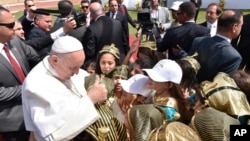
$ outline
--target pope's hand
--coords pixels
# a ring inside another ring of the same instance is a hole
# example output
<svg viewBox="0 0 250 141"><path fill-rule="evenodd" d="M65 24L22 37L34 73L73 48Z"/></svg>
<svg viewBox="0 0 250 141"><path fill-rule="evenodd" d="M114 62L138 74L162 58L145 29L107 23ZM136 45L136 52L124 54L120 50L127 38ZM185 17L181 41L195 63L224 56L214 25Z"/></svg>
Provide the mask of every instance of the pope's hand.
<svg viewBox="0 0 250 141"><path fill-rule="evenodd" d="M96 103L100 103L104 102L107 98L107 90L104 84L100 81L100 77L97 75L96 74L96 79L94 84L89 88L87 93L89 97L94 104Z"/></svg>

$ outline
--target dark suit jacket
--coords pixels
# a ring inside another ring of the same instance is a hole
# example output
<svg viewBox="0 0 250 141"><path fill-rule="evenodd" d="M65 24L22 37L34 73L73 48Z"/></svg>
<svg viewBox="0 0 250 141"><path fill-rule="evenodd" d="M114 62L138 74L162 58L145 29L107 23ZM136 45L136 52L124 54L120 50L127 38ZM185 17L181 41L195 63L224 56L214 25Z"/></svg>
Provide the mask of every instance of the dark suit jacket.
<svg viewBox="0 0 250 141"><path fill-rule="evenodd" d="M39 38L47 35L50 34L40 29L39 27L35 26L34 26L28 34L28 38L26 40L37 38Z"/></svg>
<svg viewBox="0 0 250 141"><path fill-rule="evenodd" d="M29 38L29 34L32 29L34 26L32 23L34 22L32 21L27 20L25 17L19 20L21 20L21 23L23 27L25 39L28 39Z"/></svg>
<svg viewBox="0 0 250 141"><path fill-rule="evenodd" d="M198 16L199 10L202 4L202 0L197 0L197 2L194 0L190 0L190 2L191 2L195 5L196 9L195 21L196 21Z"/></svg>
<svg viewBox="0 0 250 141"><path fill-rule="evenodd" d="M38 38L44 37L49 35L49 33L42 30L38 27L36 26L34 26L31 30L29 34L28 33L28 38L25 40L32 40ZM47 46L42 48L43 49L37 50L40 56L41 55L43 57L47 56L49 53L51 49L52 44L51 44Z"/></svg>
<svg viewBox="0 0 250 141"><path fill-rule="evenodd" d="M47 35L39 38L35 38L30 40L24 40L23 42L31 46L36 50L39 51L44 48L53 44L54 41L49 34Z"/></svg>
<svg viewBox="0 0 250 141"><path fill-rule="evenodd" d="M18 131L25 130L22 110L21 91L22 84L19 80L17 75L13 68L7 59L1 54L0 55L0 126L0 132ZM18 37L14 37L8 44L10 49L20 65L26 75L27 75L30 70L29 62L31 61L36 62L34 61L39 62L41 59L33 48L23 43Z"/></svg>
<svg viewBox="0 0 250 141"><path fill-rule="evenodd" d="M207 27L207 22L205 20L205 22L198 24L205 27Z"/></svg>
<svg viewBox="0 0 250 141"><path fill-rule="evenodd" d="M136 26L136 25L130 16L127 10L127 7L123 4L125 11L125 16L127 17L127 21L131 24L131 26L135 28ZM119 11L122 13L121 7L120 6L122 5L119 5L118 10Z"/></svg>
<svg viewBox="0 0 250 141"><path fill-rule="evenodd" d="M212 81L215 76L219 72L229 73L238 69L239 66L242 59L241 56L236 49L232 47L230 43L226 40L218 36L213 36L215 37L199 37L194 40L191 49L189 53L189 55L193 54L194 52L198 52L198 56L197 59L201 66L200 70L198 71L197 78L199 83L205 80Z"/></svg>
<svg viewBox="0 0 250 141"><path fill-rule="evenodd" d="M233 46L236 47L239 52L242 56L242 66L243 68L245 64L246 65L245 68L246 70L250 71L250 59L249 55L250 49L250 26L249 28L250 22L250 14L246 14L248 15L244 15L243 18L244 24L243 24L241 32L239 36L241 38L237 38L233 40L232 41Z"/></svg>
<svg viewBox="0 0 250 141"><path fill-rule="evenodd" d="M120 22L121 24L126 36L128 41L129 41L129 35L128 22L126 17L119 11L117 11L117 14L115 20L121 21ZM110 13L112 12L108 12L107 11L106 16L110 17Z"/></svg>
<svg viewBox="0 0 250 141"><path fill-rule="evenodd" d="M173 28L168 29L168 30L164 36L163 40L161 44L158 48L159 51L162 52L167 51L165 50L169 49L168 53L169 57L169 59L175 59L173 60L180 59L179 56L174 56L174 55L171 48L176 47L177 44L188 53L192 44L193 41L195 37L209 36L210 33L208 28L198 25L192 22L187 22L180 26Z"/></svg>
<svg viewBox="0 0 250 141"><path fill-rule="evenodd" d="M129 47L127 41L126 36L123 31L122 27L119 21L115 20L114 20L104 15L98 18L97 21L92 24L88 27L83 39L83 44L86 57L85 61L92 59L96 59L97 56L99 52L103 47L105 45L109 45L113 42L118 49L119 49L120 53L120 62L122 62L125 56L129 50Z"/></svg>
<svg viewBox="0 0 250 141"><path fill-rule="evenodd" d="M70 31L68 34L69 35L76 38L77 39L81 42L82 42L83 37L86 31L86 27L84 25L79 27L78 27ZM62 20L59 18L58 17L55 23L51 29L51 33L57 30L62 27L63 27L64 21L65 20Z"/></svg>

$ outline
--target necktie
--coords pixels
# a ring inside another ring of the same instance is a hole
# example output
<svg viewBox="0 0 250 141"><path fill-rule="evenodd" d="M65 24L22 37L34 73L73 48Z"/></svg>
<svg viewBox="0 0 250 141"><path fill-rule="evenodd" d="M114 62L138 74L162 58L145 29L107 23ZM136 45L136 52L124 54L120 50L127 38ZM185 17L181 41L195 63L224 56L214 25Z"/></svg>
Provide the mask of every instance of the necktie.
<svg viewBox="0 0 250 141"><path fill-rule="evenodd" d="M122 3L120 7L121 8L121 12L125 15L126 14L124 5Z"/></svg>
<svg viewBox="0 0 250 141"><path fill-rule="evenodd" d="M25 78L25 76L22 69L19 65L17 61L11 56L9 48L7 44L4 45L4 50L11 64L16 72L18 76L20 81L21 81L22 84Z"/></svg>
<svg viewBox="0 0 250 141"><path fill-rule="evenodd" d="M112 16L112 19L114 19L114 15L116 14L112 13L111 12Z"/></svg>

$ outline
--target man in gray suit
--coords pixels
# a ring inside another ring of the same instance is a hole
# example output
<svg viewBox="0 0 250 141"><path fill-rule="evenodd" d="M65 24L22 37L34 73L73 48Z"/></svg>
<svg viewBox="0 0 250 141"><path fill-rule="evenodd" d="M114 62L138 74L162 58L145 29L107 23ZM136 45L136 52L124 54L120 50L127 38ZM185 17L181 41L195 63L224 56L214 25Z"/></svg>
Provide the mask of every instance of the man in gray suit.
<svg viewBox="0 0 250 141"><path fill-rule="evenodd" d="M190 50L189 55L191 55L196 52L198 52L198 56L197 59L201 66L200 70L198 71L197 76L198 82L201 82L205 80L212 81L215 75L219 72L229 73L237 70L238 69L242 59L241 55L239 54L237 50L234 49L230 43L232 39L236 38L239 34L241 30L243 23L243 17L242 12L235 10L227 10L219 17L218 22L217 34L215 36L211 37L199 37L194 40L192 46Z"/></svg>
<svg viewBox="0 0 250 141"><path fill-rule="evenodd" d="M25 131L24 123L22 105L21 94L22 96L21 90L22 84L25 77L31 69L31 63L34 65L38 63L41 59L40 57L32 47L27 45L28 41L25 41L17 36L15 36L15 20L9 11L5 8L0 5L0 135L2 134L5 141L28 141L29 137L29 132ZM65 20L65 26L54 33L52 33L46 37L43 37L36 40L32 40L29 44L33 45L37 47L42 47L45 41L52 42L58 38L71 30L75 27L75 21ZM15 70L16 67L18 71Z"/></svg>
<svg viewBox="0 0 250 141"><path fill-rule="evenodd" d="M29 132L25 130L22 110L21 89L22 83L24 78L30 70L29 62L32 61L36 61L36 62L40 61L40 58L34 49L29 46L25 45L18 37L14 37L14 30L15 20L9 11L5 8L0 5L0 134L2 134L5 141L28 141L29 136ZM17 65L13 65L13 57ZM19 73L14 69L18 67Z"/></svg>
<svg viewBox="0 0 250 141"><path fill-rule="evenodd" d="M155 38L161 42L161 40L163 37L165 33L165 31L171 27L171 21L170 17L171 17L169 9L166 7L160 6L158 0L151 0L150 2L148 1L144 1L142 5L143 5L142 8L149 8L150 10L150 17L153 22L153 25L151 29L150 29L152 32ZM143 29L141 29L136 33L137 35L135 36L140 36L144 34L144 33Z"/></svg>
<svg viewBox="0 0 250 141"><path fill-rule="evenodd" d="M151 11L150 9L151 19L155 20L156 24L153 28L152 31L155 35L155 36L158 40L158 38L163 38L164 34L164 33L166 30L166 29L170 28L171 24L170 15L171 17L169 9L166 7L161 6L159 5L159 1L157 0L151 0L150 7Z"/></svg>

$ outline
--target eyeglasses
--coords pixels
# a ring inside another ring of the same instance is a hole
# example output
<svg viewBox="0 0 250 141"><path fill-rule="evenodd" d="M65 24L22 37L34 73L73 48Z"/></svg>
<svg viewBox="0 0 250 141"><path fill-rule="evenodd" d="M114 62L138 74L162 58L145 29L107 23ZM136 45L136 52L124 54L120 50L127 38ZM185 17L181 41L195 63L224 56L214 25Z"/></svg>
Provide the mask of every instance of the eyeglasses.
<svg viewBox="0 0 250 141"><path fill-rule="evenodd" d="M13 29L15 25L15 22L11 22L13 23L0 23L0 26L4 26L10 29Z"/></svg>
<svg viewBox="0 0 250 141"><path fill-rule="evenodd" d="M32 5L28 5L28 7L36 6L34 4Z"/></svg>
<svg viewBox="0 0 250 141"><path fill-rule="evenodd" d="M86 7L86 9L90 7L88 6L81 6L82 9L85 9Z"/></svg>

